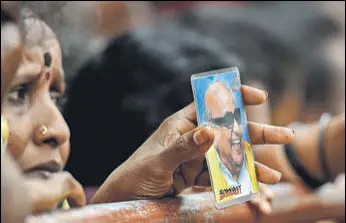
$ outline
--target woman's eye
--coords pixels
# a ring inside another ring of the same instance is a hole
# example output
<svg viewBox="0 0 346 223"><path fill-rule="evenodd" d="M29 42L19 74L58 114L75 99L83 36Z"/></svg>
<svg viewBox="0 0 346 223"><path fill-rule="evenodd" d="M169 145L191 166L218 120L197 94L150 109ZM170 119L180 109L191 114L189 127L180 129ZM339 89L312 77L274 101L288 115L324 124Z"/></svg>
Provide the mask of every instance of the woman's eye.
<svg viewBox="0 0 346 223"><path fill-rule="evenodd" d="M17 104L24 103L28 97L29 89L29 87L25 85L22 85L18 87L11 90L8 95L8 99L10 102L17 103Z"/></svg>

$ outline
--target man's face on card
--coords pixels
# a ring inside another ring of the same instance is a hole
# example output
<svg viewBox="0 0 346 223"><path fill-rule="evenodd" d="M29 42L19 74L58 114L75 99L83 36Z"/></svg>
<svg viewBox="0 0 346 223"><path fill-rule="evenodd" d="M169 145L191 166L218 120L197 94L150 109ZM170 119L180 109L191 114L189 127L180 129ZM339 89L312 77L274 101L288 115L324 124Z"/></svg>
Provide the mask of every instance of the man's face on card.
<svg viewBox="0 0 346 223"><path fill-rule="evenodd" d="M209 116L209 120L216 128L218 137L217 140L217 145L220 156L223 162L228 162L227 166L231 166L233 170L237 170L241 167L243 160L242 130L241 125L241 118L240 109L236 107L231 91L221 82L216 82L209 86L206 92L205 99L206 107L208 108Z"/></svg>

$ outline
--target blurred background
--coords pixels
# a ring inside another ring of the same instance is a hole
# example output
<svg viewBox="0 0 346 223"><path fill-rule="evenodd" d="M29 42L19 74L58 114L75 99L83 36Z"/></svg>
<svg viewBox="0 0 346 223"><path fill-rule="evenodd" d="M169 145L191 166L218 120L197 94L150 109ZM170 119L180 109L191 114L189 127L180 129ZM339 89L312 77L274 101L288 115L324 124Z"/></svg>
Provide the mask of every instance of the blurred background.
<svg viewBox="0 0 346 223"><path fill-rule="evenodd" d="M345 2L284 2L190 1L92 2L47 1L39 3L31 1L23 3L40 15L57 34L62 46L64 67L68 86L63 113L71 129L71 155L67 168L84 186L96 186L101 184L111 171L127 159L159 125L168 116L193 101L190 79L191 74L238 65L243 83L269 90L269 101L265 104L247 109L248 119L278 125L287 125L296 121L307 123L316 122L324 111L334 115L345 112Z"/></svg>

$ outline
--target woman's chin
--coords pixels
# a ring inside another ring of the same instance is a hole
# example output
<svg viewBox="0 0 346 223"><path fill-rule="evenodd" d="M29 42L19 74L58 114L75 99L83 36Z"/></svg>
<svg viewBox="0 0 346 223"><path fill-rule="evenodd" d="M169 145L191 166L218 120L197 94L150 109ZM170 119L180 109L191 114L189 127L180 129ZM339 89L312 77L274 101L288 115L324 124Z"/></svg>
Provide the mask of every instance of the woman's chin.
<svg viewBox="0 0 346 223"><path fill-rule="evenodd" d="M27 178L42 179L49 179L51 177L53 173L48 171L42 170L32 170L34 171L29 171L25 173L25 175Z"/></svg>

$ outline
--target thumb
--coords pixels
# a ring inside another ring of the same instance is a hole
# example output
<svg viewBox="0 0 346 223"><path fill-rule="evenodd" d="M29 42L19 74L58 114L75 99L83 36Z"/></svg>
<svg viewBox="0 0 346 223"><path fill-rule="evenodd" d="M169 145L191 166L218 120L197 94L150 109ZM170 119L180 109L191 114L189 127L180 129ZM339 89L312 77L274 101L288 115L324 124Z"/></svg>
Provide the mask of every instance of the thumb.
<svg viewBox="0 0 346 223"><path fill-rule="evenodd" d="M214 133L212 128L208 127L200 127L186 133L182 135L170 146L162 152L161 156L163 160L164 166L166 170L174 172L179 165L201 155L205 154L212 145L214 141Z"/></svg>

